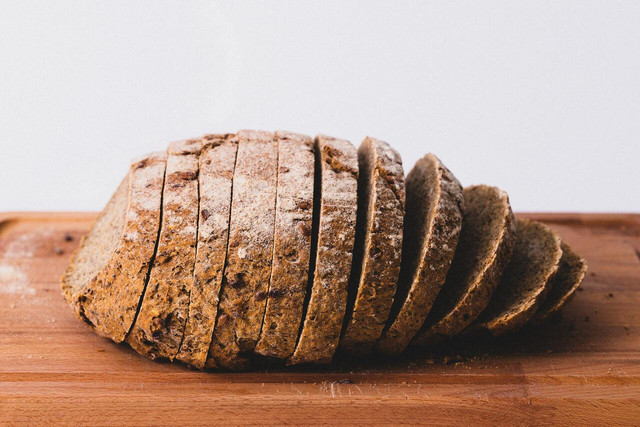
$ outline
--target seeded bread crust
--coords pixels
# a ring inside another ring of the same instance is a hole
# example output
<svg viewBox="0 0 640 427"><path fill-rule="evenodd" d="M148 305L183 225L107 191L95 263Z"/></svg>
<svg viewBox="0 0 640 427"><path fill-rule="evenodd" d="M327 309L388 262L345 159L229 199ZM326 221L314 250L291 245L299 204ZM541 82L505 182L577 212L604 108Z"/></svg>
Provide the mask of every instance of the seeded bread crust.
<svg viewBox="0 0 640 427"><path fill-rule="evenodd" d="M579 287L587 271L587 265L586 261L573 251L571 247L562 241L561 247L562 251L562 255L557 273L551 278L550 289L548 294L542 303L535 317L537 321L544 320L556 312L569 301Z"/></svg>
<svg viewBox="0 0 640 427"><path fill-rule="evenodd" d="M313 141L309 136L280 131L276 133L278 140L279 160L273 257L271 277L265 313L260 338L254 350L257 354L285 359L293 353L300 326L307 288L310 258L314 180L314 164Z"/></svg>
<svg viewBox="0 0 640 427"><path fill-rule="evenodd" d="M238 142L238 149L233 181L233 191L227 259L227 265L223 274L223 282L216 324L210 349L210 356L217 365L231 369L242 369L248 363L241 354L253 350L258 339L265 310L271 267L275 218L276 186L278 158L278 143L273 133L257 131L241 131L237 134Z"/></svg>
<svg viewBox="0 0 640 427"><path fill-rule="evenodd" d="M199 172L198 177L200 198L199 209L198 237L193 286L190 293L188 318L181 347L176 357L183 362L200 369L204 368L209 349L218 309L219 297L227 250L232 184L237 148L237 142L232 135L208 135L203 137L201 154L199 160Z"/></svg>
<svg viewBox="0 0 640 427"><path fill-rule="evenodd" d="M436 343L446 336L456 335L477 318L487 305L512 255L515 239L514 220L507 193L495 187L479 185L465 188L464 193L466 210L457 251L447 280L423 328L414 341L416 345L424 346Z"/></svg>
<svg viewBox="0 0 640 427"><path fill-rule="evenodd" d="M117 342L124 340L135 318L153 255L158 235L161 207L161 199L166 162L166 153L153 153L132 162L128 174L116 193L100 216L90 232L81 242L61 280L64 295L74 309L76 316L93 326L98 333ZM101 233L110 233L110 239L116 242L113 249L105 251L100 238ZM106 253L100 265L93 265L96 260L94 250ZM113 227L119 230L113 235ZM118 207L113 205L118 198Z"/></svg>
<svg viewBox="0 0 640 427"><path fill-rule="evenodd" d="M434 154L426 154L414 167L407 177L406 183L407 199L407 212L405 220L403 259L398 287L387 326L380 341L375 345L378 351L387 355L395 355L403 352L423 324L439 291L444 282L456 249L461 228L464 205L462 187L456 178L440 161Z"/></svg>
<svg viewBox="0 0 640 427"><path fill-rule="evenodd" d="M548 227L538 222L518 219L516 223L516 242L511 261L494 293L490 303L472 327L486 329L496 337L517 330L533 317L549 289L550 280L557 271L562 254L560 237Z"/></svg>
<svg viewBox="0 0 640 427"><path fill-rule="evenodd" d="M160 358L173 360L179 349L188 315L189 294L193 286L193 277L198 221L198 158L201 146L200 140L185 140L171 143L168 149L166 180L163 196L161 228L157 251L136 321L126 340L136 352L152 359Z"/></svg>
<svg viewBox="0 0 640 427"><path fill-rule="evenodd" d="M315 145L316 159L316 173L320 173L321 183L320 200L316 199L315 203L319 213L317 220L316 259L311 291L301 331L294 353L288 360L288 364L312 363L326 363L330 362L337 347L346 308L348 281L351 266L356 224L358 163L356 149L347 141L321 135L316 137Z"/></svg>
<svg viewBox="0 0 640 427"><path fill-rule="evenodd" d="M404 173L400 155L385 142L368 137L362 143L358 151L359 165L358 200L358 213L353 265L351 275L346 327L340 342L340 347L351 353L362 354L369 353L373 345L380 337L389 314L395 293L401 261L403 224L405 211L405 194Z"/></svg>

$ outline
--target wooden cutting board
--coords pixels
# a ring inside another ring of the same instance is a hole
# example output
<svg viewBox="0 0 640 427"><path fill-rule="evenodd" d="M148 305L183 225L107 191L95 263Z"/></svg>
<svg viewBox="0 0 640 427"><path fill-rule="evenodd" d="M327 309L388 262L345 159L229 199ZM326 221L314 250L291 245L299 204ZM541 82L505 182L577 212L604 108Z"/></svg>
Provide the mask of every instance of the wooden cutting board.
<svg viewBox="0 0 640 427"><path fill-rule="evenodd" d="M534 424L556 423L601 424L640 424L640 215L529 214L524 216L541 220L551 226L590 263L582 289L566 308L561 319L468 354L414 354L392 362L368 361L355 362L341 361L337 366L290 370L275 368L268 371L238 373L193 371L179 364L159 363L141 358L125 345L117 345L97 335L74 317L60 293L58 280L81 236L86 233L96 215L75 213L12 213L0 215L0 423L135 424L343 424L347 423Z"/></svg>

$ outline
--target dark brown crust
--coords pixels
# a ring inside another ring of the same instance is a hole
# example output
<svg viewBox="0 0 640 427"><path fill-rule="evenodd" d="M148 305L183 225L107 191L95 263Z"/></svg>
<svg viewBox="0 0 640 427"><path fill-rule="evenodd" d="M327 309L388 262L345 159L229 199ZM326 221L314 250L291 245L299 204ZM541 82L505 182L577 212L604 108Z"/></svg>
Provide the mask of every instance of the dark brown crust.
<svg viewBox="0 0 640 427"><path fill-rule="evenodd" d="M472 328L486 329L495 336L501 335L512 332L520 328L533 317L549 289L550 279L557 272L562 253L560 237L552 230L539 222L519 219L516 222L516 245L514 252L513 260L523 261L521 257L529 257L527 263L535 263L534 267L521 271L520 264L512 262L505 272L503 278L497 288L492 300L486 309L474 324ZM529 258L533 256L523 252L522 246L531 247L549 246L542 259ZM504 294L510 292L514 286L520 289L519 298L515 305L505 302ZM535 281L524 281L519 275L522 271L536 274ZM522 289L524 284L528 285L526 289Z"/></svg>
<svg viewBox="0 0 640 427"><path fill-rule="evenodd" d="M358 184L358 222L356 230L356 244L350 282L350 302L347 307L347 319L340 346L351 353L363 354L368 353L375 342L380 338L390 311L395 293L401 261L405 195L404 174L400 155L384 142L367 137L358 149L360 174Z"/></svg>
<svg viewBox="0 0 640 427"><path fill-rule="evenodd" d="M198 209L198 158L200 151L200 140L188 140L171 143L168 150L166 181L164 188L162 222L157 251L149 279L135 323L126 339L130 346L140 354L153 359L159 358L173 360L179 349L188 315L189 294L193 285L193 276L197 235Z"/></svg>
<svg viewBox="0 0 640 427"><path fill-rule="evenodd" d="M78 317L93 326L99 334L110 338L116 342L120 342L124 340L134 321L146 280L158 235L161 208L160 204L166 163L166 153L153 153L143 158L133 161L129 170L128 191L128 202L124 232L115 251L102 269L79 291L72 294L66 278L75 267L75 261L87 237L83 239L62 280L62 286Z"/></svg>
<svg viewBox="0 0 640 427"><path fill-rule="evenodd" d="M404 256L397 292L388 325L376 347L379 352L388 355L400 354L408 345L423 324L439 291L443 284L452 261L460 233L464 204L461 185L450 171L433 154L427 154L416 165L407 177L407 214L404 240L403 254L410 253L416 254L410 262L409 257ZM429 211L419 213L418 204L424 197L425 190L429 192L434 201L424 207ZM411 220L416 215L425 216L426 222L422 230L415 230L418 223ZM436 179L435 187L425 187L432 176ZM431 194L434 189L436 194Z"/></svg>
<svg viewBox="0 0 640 427"><path fill-rule="evenodd" d="M294 353L288 360L289 364L330 362L338 344L346 307L348 280L351 265L355 231L357 199L357 153L355 148L347 141L319 135L316 139L316 156L320 156L320 169L322 184L321 201L315 200L314 204L320 209L317 243L317 254L313 282L302 329Z"/></svg>
<svg viewBox="0 0 640 427"><path fill-rule="evenodd" d="M540 321L544 320L562 308L571 298L579 287L587 271L587 262L577 254L573 250L568 244L562 242L561 247L562 251L562 255L557 273L553 276L551 280L549 293L542 303L535 316L536 320Z"/></svg>
<svg viewBox="0 0 640 427"><path fill-rule="evenodd" d="M495 289L498 285L503 272L506 268L512 255L515 242L514 219L507 193L494 187L480 186L465 187L465 195L476 190L491 189L497 193L501 202L503 225L499 236L494 236L497 243L495 251L490 254L493 258L481 264L482 271L473 272L470 276L471 284L465 284L465 291L452 307L448 305L446 300L439 299L447 296L444 292L448 291L443 288L443 293L436 302L433 309L422 330L415 338L414 344L421 346L431 345L436 343L444 337L458 334L478 317L488 304ZM457 265L464 262L464 258L478 255L467 254L459 248L453 263L450 279L457 284L459 270ZM464 221L462 233L465 233ZM445 287L450 286L450 283L445 283ZM471 206L467 204L467 211Z"/></svg>
<svg viewBox="0 0 640 427"><path fill-rule="evenodd" d="M217 314L222 277L226 257L229 223L229 214L231 206L231 187L237 150L237 142L232 135L208 135L203 138L202 152L199 161L199 188L200 200L199 207L198 238L193 286L189 298L189 314L181 346L176 358L199 369L204 367L207 357Z"/></svg>
<svg viewBox="0 0 640 427"><path fill-rule="evenodd" d="M227 260L224 274L216 323L210 347L210 357L217 365L231 369L243 369L248 362L241 353L252 351L258 339L266 304L266 298L260 297L267 294L271 269L275 216L277 157L277 142L273 133L257 131L241 131L237 133L238 143L238 151L233 180L233 189Z"/></svg>
<svg viewBox="0 0 640 427"><path fill-rule="evenodd" d="M275 132L279 142L277 195L273 258L269 292L265 295L255 295L267 299L267 303L260 338L254 350L257 354L285 359L294 351L302 317L303 306L307 290L308 274L310 259L314 178L314 163L313 140L308 136L286 132Z"/></svg>

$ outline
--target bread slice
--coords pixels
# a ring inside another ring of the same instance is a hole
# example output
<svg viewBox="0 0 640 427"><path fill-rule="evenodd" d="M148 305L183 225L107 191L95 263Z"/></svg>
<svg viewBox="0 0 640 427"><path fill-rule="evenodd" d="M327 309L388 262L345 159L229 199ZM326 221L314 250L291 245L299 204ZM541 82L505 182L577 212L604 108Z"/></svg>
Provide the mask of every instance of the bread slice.
<svg viewBox="0 0 640 427"><path fill-rule="evenodd" d="M285 359L291 355L294 350L302 318L303 306L307 290L311 247L312 213L313 206L314 168L313 140L309 136L286 132L277 132L278 144L278 170L274 246L270 285L268 293L260 296L267 299L266 309L259 340L254 350L257 354Z"/></svg>
<svg viewBox="0 0 640 427"><path fill-rule="evenodd" d="M546 226L538 222L518 219L516 223L516 243L510 263L492 297L491 301L485 310L470 329L482 328L496 336L517 330L532 318L549 289L550 279L557 271L562 254L560 238L556 233Z"/></svg>
<svg viewBox="0 0 640 427"><path fill-rule="evenodd" d="M203 138L200 158L198 179L200 200L199 205L198 236L193 286L189 296L189 312L182 343L176 358L201 370L205 365L217 314L220 290L227 249L232 184L237 148L237 144L232 135L208 135Z"/></svg>
<svg viewBox="0 0 640 427"><path fill-rule="evenodd" d="M420 329L425 320L438 293L444 282L456 249L462 224L462 217L465 207L460 183L435 155L429 153L419 160L406 178L407 206L403 239L403 256L398 286L387 325L382 337L376 346L378 351L387 355L394 355L402 352Z"/></svg>
<svg viewBox="0 0 640 427"><path fill-rule="evenodd" d="M119 342L124 340L134 320L147 277L157 241L161 211L161 200L166 162L166 153L153 153L133 161L128 173L88 234L82 240L61 280L64 295L74 309L76 316L93 326L98 333Z"/></svg>
<svg viewBox="0 0 640 427"><path fill-rule="evenodd" d="M442 337L456 335L477 318L487 305L513 252L514 242L514 220L507 193L495 187L479 185L465 188L463 193L466 207L460 238L455 256L445 284L437 298L423 328L414 341L418 345L430 345L439 341Z"/></svg>
<svg viewBox="0 0 640 427"><path fill-rule="evenodd" d="M294 353L288 360L288 364L310 363L328 363L332 359L338 344L346 308L348 282L352 259L357 211L357 198L358 162L356 149L347 141L321 135L316 137L315 146L317 187L314 203L314 224L312 250L312 276L311 287L303 323Z"/></svg>
<svg viewBox="0 0 640 427"><path fill-rule="evenodd" d="M563 241L561 245L562 253L558 270L555 275L551 278L550 288L548 294L540 306L535 316L536 320L544 320L559 310L573 295L580 285L585 275L587 269L587 265L586 261L573 251L571 247Z"/></svg>
<svg viewBox="0 0 640 427"><path fill-rule="evenodd" d="M405 192L404 173L400 155L385 142L368 137L363 141L358 150L359 170L358 193L358 207L354 256L351 273L349 295L345 327L340 343L340 347L351 353L367 354L375 342L380 338L394 298L401 262L403 225L405 209Z"/></svg>
<svg viewBox="0 0 640 427"><path fill-rule="evenodd" d="M201 147L201 140L185 140L171 143L168 148L166 179L163 195L161 228L157 251L136 320L126 340L136 352L152 359L160 358L173 360L179 349L188 315L189 294L193 286L193 276L198 220L198 157Z"/></svg>
<svg viewBox="0 0 640 427"><path fill-rule="evenodd" d="M258 339L265 310L271 268L275 215L278 145L274 134L260 131L241 131L237 134L238 146L236 165L234 173L227 262L223 276L223 281L217 318L210 350L210 355L217 365L232 369L239 369L246 366L246 361L241 354L253 350Z"/></svg>

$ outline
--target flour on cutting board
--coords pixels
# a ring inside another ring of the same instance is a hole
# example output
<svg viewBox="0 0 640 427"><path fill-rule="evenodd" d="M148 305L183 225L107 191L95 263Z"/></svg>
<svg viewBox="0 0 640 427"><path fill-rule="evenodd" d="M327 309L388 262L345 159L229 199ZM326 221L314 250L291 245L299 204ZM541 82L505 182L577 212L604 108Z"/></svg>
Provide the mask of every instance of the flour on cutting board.
<svg viewBox="0 0 640 427"><path fill-rule="evenodd" d="M49 228L46 228L38 231L24 233L17 236L13 235L2 256L3 259L12 258L10 259L21 258L30 258L34 256L36 248L39 242L43 242L53 235L53 229Z"/></svg>
<svg viewBox="0 0 640 427"><path fill-rule="evenodd" d="M0 260L0 294L13 295L17 295L22 298L36 293L35 289L29 286L29 282L26 273L13 263L9 264L5 260L12 260L28 258L32 258L35 254L36 246L36 242L40 242L53 235L53 230L49 229L39 230L40 231L26 233L13 237L8 243Z"/></svg>
<svg viewBox="0 0 640 427"><path fill-rule="evenodd" d="M18 268L4 264L0 264L0 294L9 294L22 296L35 294L35 289L29 286L28 287L27 275Z"/></svg>

